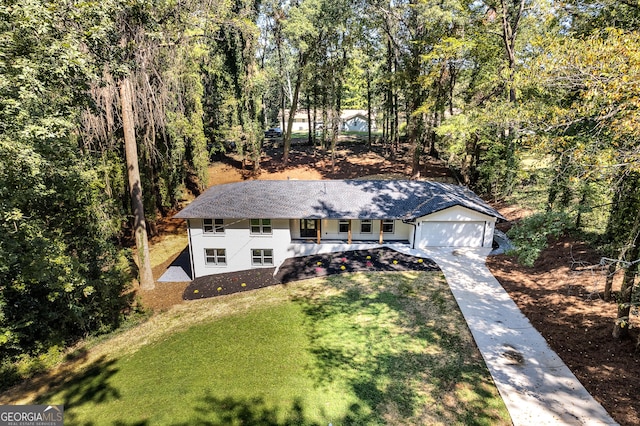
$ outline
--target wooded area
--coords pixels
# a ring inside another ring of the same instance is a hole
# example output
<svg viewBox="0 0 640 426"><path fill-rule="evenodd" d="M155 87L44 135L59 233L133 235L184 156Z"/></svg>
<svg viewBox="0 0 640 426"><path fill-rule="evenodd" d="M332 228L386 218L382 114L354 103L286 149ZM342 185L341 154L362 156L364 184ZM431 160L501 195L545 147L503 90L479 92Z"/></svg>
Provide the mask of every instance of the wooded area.
<svg viewBox="0 0 640 426"><path fill-rule="evenodd" d="M37 355L87 335L116 329L133 306L129 290L135 277L144 289L154 285L147 266L146 233L154 234L156 218L169 215L189 193L196 195L207 186L207 168L210 156L232 148L259 168L265 129L279 125L284 129L282 162L289 160L294 113L305 109L310 120L310 139L332 155L340 132L340 112L345 109L363 109L377 121L379 132L367 136L368 143L382 144L393 159L401 144L411 147L414 173L428 156L443 158L465 184L492 201L502 199L521 186L540 185L548 196L540 215L563 218L563 225L586 233L584 215L598 216L599 231L593 239L606 256L628 262L618 302L618 320L612 333L619 338L628 333L631 309L637 305L636 281L640 244L640 7L639 1L527 0L413 0L393 1L299 0L295 1L139 0L74 1L2 0L0 14L0 358L6 365L24 354ZM535 156L546 166L532 171L522 161ZM281 121L288 110L288 124Z"/></svg>

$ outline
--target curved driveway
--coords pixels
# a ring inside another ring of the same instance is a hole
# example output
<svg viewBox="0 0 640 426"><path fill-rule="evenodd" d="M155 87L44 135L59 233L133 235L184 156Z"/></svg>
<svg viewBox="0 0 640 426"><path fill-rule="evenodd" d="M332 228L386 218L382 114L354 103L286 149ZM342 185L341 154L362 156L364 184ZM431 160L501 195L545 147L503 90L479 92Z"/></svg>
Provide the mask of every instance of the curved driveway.
<svg viewBox="0 0 640 426"><path fill-rule="evenodd" d="M534 327L530 323L485 265L485 261L490 249L438 249L412 250L392 245L388 245L396 250L434 260L441 268L462 312L515 425L617 425L604 409L587 391Z"/></svg>

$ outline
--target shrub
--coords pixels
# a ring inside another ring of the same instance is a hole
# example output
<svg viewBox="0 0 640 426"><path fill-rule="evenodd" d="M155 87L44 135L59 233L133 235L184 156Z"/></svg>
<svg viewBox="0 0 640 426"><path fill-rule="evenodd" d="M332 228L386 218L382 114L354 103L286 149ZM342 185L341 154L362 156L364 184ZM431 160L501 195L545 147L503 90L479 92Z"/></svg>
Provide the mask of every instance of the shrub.
<svg viewBox="0 0 640 426"><path fill-rule="evenodd" d="M568 214L564 212L551 212L537 213L522 220L507 233L511 239L515 247L510 253L515 254L518 258L519 262L527 266L532 266L539 256L542 251L547 247L549 237L553 237L557 238L572 226L572 221Z"/></svg>

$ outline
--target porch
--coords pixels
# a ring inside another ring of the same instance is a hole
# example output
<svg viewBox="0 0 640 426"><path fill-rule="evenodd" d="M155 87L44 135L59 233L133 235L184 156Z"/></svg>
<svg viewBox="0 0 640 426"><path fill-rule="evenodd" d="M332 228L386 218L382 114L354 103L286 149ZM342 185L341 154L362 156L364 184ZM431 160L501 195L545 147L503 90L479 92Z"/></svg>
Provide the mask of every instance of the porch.
<svg viewBox="0 0 640 426"><path fill-rule="evenodd" d="M287 257L297 257L348 251L367 250L385 247L401 247L407 249L412 249L408 240L385 240L382 244L376 241L356 240L349 242L345 240L335 239L324 239L318 244L315 240L305 239L293 239L287 250Z"/></svg>

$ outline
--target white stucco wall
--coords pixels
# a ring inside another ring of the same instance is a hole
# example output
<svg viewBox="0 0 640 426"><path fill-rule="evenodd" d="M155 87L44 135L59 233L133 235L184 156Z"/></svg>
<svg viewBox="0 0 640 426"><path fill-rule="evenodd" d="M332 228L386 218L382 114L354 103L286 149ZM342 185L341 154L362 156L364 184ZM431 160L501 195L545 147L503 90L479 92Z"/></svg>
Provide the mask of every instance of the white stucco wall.
<svg viewBox="0 0 640 426"><path fill-rule="evenodd" d="M249 220L224 220L225 233L221 234L203 233L203 219L189 219L188 224L189 239L191 244L194 278L207 275L265 267L277 266L288 257L287 250L291 242L288 220L272 220L272 235L254 235L250 233ZM274 265L252 266L252 249L273 249ZM207 249L225 249L227 260L225 266L217 265L207 265L205 261L205 251Z"/></svg>
<svg viewBox="0 0 640 426"><path fill-rule="evenodd" d="M417 231L416 247L420 248L437 246L442 247L491 247L493 240L496 218L460 206L456 206L416 219Z"/></svg>

